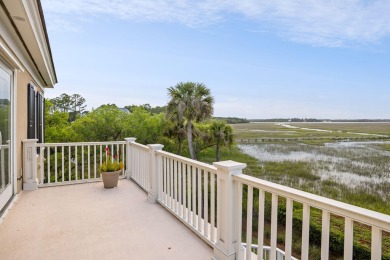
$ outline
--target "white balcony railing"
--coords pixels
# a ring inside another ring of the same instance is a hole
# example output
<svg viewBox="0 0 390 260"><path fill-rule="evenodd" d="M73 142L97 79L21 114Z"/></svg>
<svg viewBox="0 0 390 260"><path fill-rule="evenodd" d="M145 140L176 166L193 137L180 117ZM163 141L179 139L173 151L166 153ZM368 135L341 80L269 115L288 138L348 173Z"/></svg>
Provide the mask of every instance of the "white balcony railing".
<svg viewBox="0 0 390 260"><path fill-rule="evenodd" d="M36 145L39 151L38 160L38 173L39 187L82 182L96 181L100 180L100 175L98 171L100 165L107 159L107 155L110 154L111 160L115 160L125 162L126 150L125 151L126 141L115 141L111 142L91 142L69 143L41 143ZM124 169L121 175L124 176ZM113 159L115 155L117 158Z"/></svg>
<svg viewBox="0 0 390 260"><path fill-rule="evenodd" d="M160 182L159 184L158 201L173 214L194 231L203 239L211 245L216 244L216 178L217 170L214 166L162 151L156 151L157 159L160 165L159 170Z"/></svg>
<svg viewBox="0 0 390 260"><path fill-rule="evenodd" d="M390 216L315 195L242 174L242 170L247 165L230 161L218 162L211 165L196 161L170 153L161 150L163 145L142 145L135 142L135 138L126 138L126 142L83 143L61 144L35 144L34 140L26 140L25 145L25 180L30 188L37 174L37 167L32 159L37 147L41 148L40 165L40 186L65 184L88 180L98 180L96 169L101 162L106 147L110 147L113 152L121 151L120 160L126 163L126 177L134 181L147 192L149 201L159 203L210 245L214 248L215 259L299 259L309 259L310 243L310 224L314 216L313 212L320 214L321 230L321 259L330 259L331 218L335 217L338 221L342 221L344 229L343 234L344 239L343 252L344 259L354 259L354 226L365 226L371 236L371 249L369 253L371 259L381 259L384 237L389 242ZM293 250L293 241L298 235L302 250ZM303 212L299 221L293 217L293 210L297 207ZM285 223L278 223L278 214L282 208L285 215ZM266 240L265 230L269 228L269 235ZM66 153L68 158L73 158L73 161L66 161ZM283 242L277 240L283 234ZM29 151L33 151L33 156L29 157ZM67 165L71 171L66 171ZM299 235L296 230L301 230Z"/></svg>
<svg viewBox="0 0 390 260"><path fill-rule="evenodd" d="M257 230L258 234L258 247L259 259L262 259L263 245L264 217L266 192L272 196L271 217L271 233L270 242L271 246L270 259L276 259L277 248L278 216L277 218L279 197L286 199L285 248L285 259L291 259L292 252L293 216L293 203L297 202L302 205L303 210L302 223L302 230L301 259L309 259L309 251L310 209L313 208L321 211L322 216L321 259L329 259L330 218L331 214L344 219L344 255L343 259L353 259L354 224L361 224L371 227L371 259L381 259L382 253L382 232L390 232L390 216L344 203L305 192L280 185L242 174L233 177L238 189L238 212L242 209L243 202L247 204L247 218L245 232L246 230L246 244L252 244L252 214L254 189L258 192L259 221ZM242 199L243 189L244 185L247 190L247 196L246 203ZM241 228L238 228L237 240L241 238ZM242 215L238 213L237 220L240 224ZM247 250L247 260L249 255Z"/></svg>
<svg viewBox="0 0 390 260"><path fill-rule="evenodd" d="M130 138L128 150L129 150L128 167L131 178L142 188L146 191L148 191L150 182L149 178L150 176L149 172L150 164L149 166L150 156L149 147L135 142L135 138Z"/></svg>

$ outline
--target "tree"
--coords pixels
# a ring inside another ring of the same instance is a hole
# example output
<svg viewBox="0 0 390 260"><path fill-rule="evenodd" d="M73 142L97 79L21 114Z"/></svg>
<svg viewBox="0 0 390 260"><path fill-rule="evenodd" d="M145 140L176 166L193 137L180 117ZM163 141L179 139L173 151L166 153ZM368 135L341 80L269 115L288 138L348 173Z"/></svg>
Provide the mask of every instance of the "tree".
<svg viewBox="0 0 390 260"><path fill-rule="evenodd" d="M66 142L71 142L78 141L78 135L73 129L69 121L69 114L66 112L62 112L58 110L52 110L53 105L50 100L46 99L45 102L45 140L47 143Z"/></svg>
<svg viewBox="0 0 390 260"><path fill-rule="evenodd" d="M81 95L77 94L73 94L70 98L71 101L70 104L71 105L69 114L71 123L72 122L75 121L77 117L77 115L82 115L85 111L86 106L85 103L86 101Z"/></svg>
<svg viewBox="0 0 390 260"><path fill-rule="evenodd" d="M57 97L49 100L52 104L50 111L51 112L57 111L65 113L65 112L69 114L69 122L72 122L76 120L78 115L82 115L85 114L85 110L86 106L85 103L86 101L81 95L77 94L69 95L65 93L64 93Z"/></svg>
<svg viewBox="0 0 390 260"><path fill-rule="evenodd" d="M82 141L106 141L123 140L124 136L125 124L127 121L126 116L129 115L120 110L116 105L112 104L106 104L108 105L103 105L92 111L85 116L78 119L72 123L72 127L79 135Z"/></svg>
<svg viewBox="0 0 390 260"><path fill-rule="evenodd" d="M159 143L163 136L164 131L167 122L164 115L162 114L153 115L142 107L133 108L133 112L126 117L125 126L125 133L127 137L132 136L137 137L137 142L145 144Z"/></svg>
<svg viewBox="0 0 390 260"><path fill-rule="evenodd" d="M224 121L220 120L212 120L210 125L209 127L209 131L211 139L215 144L216 146L216 161L220 161L220 146L223 145L229 146L233 144L234 137L233 132L233 128Z"/></svg>
<svg viewBox="0 0 390 260"><path fill-rule="evenodd" d="M140 108L144 109L152 114L156 114L165 113L166 107L166 106L159 107L161 106L152 107L150 104L144 104L142 105L132 105L126 106L124 107L132 113L134 109L139 108Z"/></svg>
<svg viewBox="0 0 390 260"><path fill-rule="evenodd" d="M70 112L71 106L71 96L65 93L64 93L60 95L61 96L50 100L52 102L53 106L54 107L52 107L54 111L67 112L67 113Z"/></svg>
<svg viewBox="0 0 390 260"><path fill-rule="evenodd" d="M181 120L185 121L189 151L192 159L196 159L196 157L193 145L193 134L194 122L200 122L205 119L210 118L213 112L213 106L214 100L209 90L203 83L185 82L186 83L180 82L174 87L169 87L168 92L170 99L167 106L167 114L172 115L177 114L179 121Z"/></svg>
<svg viewBox="0 0 390 260"><path fill-rule="evenodd" d="M173 138L177 139L178 145L178 149L177 154L181 156L183 145L183 141L185 140L186 136L186 129L184 123L184 122L175 111L171 111L173 112L169 114L167 112L166 116L168 120L169 124L166 132L165 133L166 137Z"/></svg>

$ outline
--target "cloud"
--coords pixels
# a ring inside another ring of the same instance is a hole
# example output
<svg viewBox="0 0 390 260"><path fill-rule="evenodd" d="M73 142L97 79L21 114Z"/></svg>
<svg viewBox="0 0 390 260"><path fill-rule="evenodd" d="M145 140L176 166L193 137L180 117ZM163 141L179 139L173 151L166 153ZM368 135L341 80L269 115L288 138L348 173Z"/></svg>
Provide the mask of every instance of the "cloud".
<svg viewBox="0 0 390 260"><path fill-rule="evenodd" d="M60 20L69 21L69 16L73 18L74 23L78 22L76 17L92 17L102 15L109 15L120 19L141 22L156 22L179 23L191 27L197 27L210 26L216 23L222 23L232 17L231 15L237 16L251 22L252 30L273 32L287 40L315 45L336 47L354 44L360 44L377 43L390 35L390 1L384 0L261 0L133 0L42 0L43 7L50 23L48 27L54 29L64 23ZM70 26L65 23L66 28Z"/></svg>

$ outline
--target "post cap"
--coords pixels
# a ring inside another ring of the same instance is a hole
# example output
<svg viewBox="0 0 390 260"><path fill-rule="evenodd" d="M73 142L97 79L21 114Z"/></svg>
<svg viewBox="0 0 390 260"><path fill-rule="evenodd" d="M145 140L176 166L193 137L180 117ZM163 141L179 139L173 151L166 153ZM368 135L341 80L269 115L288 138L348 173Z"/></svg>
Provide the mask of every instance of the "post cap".
<svg viewBox="0 0 390 260"><path fill-rule="evenodd" d="M245 168L246 168L247 164L243 163L236 162L231 160L226 160L228 161L214 162L213 164L216 168L221 170L224 171L230 171L241 170Z"/></svg>
<svg viewBox="0 0 390 260"><path fill-rule="evenodd" d="M126 138L124 139L128 142L135 142L136 140L136 138L132 137L128 137L130 138Z"/></svg>
<svg viewBox="0 0 390 260"><path fill-rule="evenodd" d="M23 139L22 142L25 143L34 143L38 142L38 139Z"/></svg>
<svg viewBox="0 0 390 260"><path fill-rule="evenodd" d="M152 149L155 150L163 150L161 149L165 146L161 144L148 144L147 146Z"/></svg>

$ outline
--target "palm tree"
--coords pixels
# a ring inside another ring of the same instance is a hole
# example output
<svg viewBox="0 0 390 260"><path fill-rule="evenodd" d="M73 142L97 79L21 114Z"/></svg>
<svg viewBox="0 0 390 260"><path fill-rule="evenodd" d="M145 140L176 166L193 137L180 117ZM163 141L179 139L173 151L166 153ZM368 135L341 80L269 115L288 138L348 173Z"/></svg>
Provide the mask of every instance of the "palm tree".
<svg viewBox="0 0 390 260"><path fill-rule="evenodd" d="M169 122L169 124L164 135L172 139L176 137L178 144L178 149L177 154L181 156L182 151L183 143L186 138L186 129L183 121L178 120L177 116L172 117L167 114L167 118Z"/></svg>
<svg viewBox="0 0 390 260"><path fill-rule="evenodd" d="M211 139L215 142L216 148L216 161L220 161L220 146L223 145L229 146L234 143L233 142L234 138L233 132L233 128L224 121L218 120L213 120L210 125L209 132L210 130L210 135Z"/></svg>
<svg viewBox="0 0 390 260"><path fill-rule="evenodd" d="M180 82L174 87L169 87L168 92L170 99L167 106L167 113L168 117L173 117L177 116L179 122L185 122L189 151L192 159L196 159L193 144L193 134L194 122L199 122L208 118L210 118L213 112L213 106L214 100L209 90L203 83L185 82L186 83Z"/></svg>

